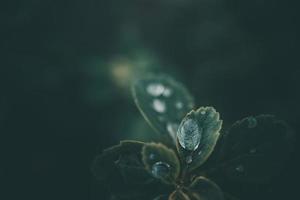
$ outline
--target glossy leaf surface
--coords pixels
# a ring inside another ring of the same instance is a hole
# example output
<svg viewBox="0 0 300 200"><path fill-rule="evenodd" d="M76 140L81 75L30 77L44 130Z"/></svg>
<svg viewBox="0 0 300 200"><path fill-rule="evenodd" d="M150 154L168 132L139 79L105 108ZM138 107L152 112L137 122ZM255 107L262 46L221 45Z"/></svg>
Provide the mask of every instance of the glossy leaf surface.
<svg viewBox="0 0 300 200"><path fill-rule="evenodd" d="M195 111L194 110L187 114L185 118L182 121L178 130L177 137L177 147L181 158L183 163L187 164L191 170L196 168L202 165L206 161L213 151L220 134L220 130L222 125L222 120L220 120L219 114L214 108L210 107L202 107Z"/></svg>
<svg viewBox="0 0 300 200"><path fill-rule="evenodd" d="M180 171L180 164L178 159L177 156L173 150L168 148L164 145L159 143L149 143L145 144L142 151L143 159L143 164L144 162L146 168L150 174L154 177L162 180L165 182L170 183L174 182L179 175Z"/></svg>

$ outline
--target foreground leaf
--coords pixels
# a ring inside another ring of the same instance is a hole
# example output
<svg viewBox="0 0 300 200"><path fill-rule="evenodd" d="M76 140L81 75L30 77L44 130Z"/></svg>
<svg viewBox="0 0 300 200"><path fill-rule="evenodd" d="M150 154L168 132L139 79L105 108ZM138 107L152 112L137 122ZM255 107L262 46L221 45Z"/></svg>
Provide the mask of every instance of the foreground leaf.
<svg viewBox="0 0 300 200"><path fill-rule="evenodd" d="M173 150L168 148L164 145L159 143L149 143L144 145L142 152L143 157L143 161L149 173L154 177L162 180L167 183L173 183L179 175L180 171L180 164L178 159L177 156Z"/></svg>
<svg viewBox="0 0 300 200"><path fill-rule="evenodd" d="M176 138L176 134L179 124L183 118L194 106L194 101L192 97L185 87L168 76L162 75L155 76L153 75L138 80L134 83L132 87L132 91L135 103L146 120L158 133L171 137L175 145Z"/></svg>
<svg viewBox="0 0 300 200"><path fill-rule="evenodd" d="M142 160L141 153L142 149L145 144L141 142L133 141L121 141L120 144L104 150L102 154L96 157L92 165L91 169L93 173L103 186L113 194L118 196L118 198L132 198L135 196L148 195L156 191L159 184L155 183L155 181L148 173L144 167Z"/></svg>
<svg viewBox="0 0 300 200"><path fill-rule="evenodd" d="M256 117L248 117L235 123L229 130L224 137L220 150L220 163L221 161L220 169L222 169L223 177L233 181L253 183L265 183L271 178L279 172L287 158L288 158L293 146L293 133L286 123L270 115L260 115Z"/></svg>
<svg viewBox="0 0 300 200"><path fill-rule="evenodd" d="M202 107L195 111L191 111L182 121L179 127L177 135L177 148L183 163L188 165L190 170L195 169L200 166L206 161L213 151L220 134L219 132L222 126L222 122L219 118L219 114L214 108L210 107Z"/></svg>

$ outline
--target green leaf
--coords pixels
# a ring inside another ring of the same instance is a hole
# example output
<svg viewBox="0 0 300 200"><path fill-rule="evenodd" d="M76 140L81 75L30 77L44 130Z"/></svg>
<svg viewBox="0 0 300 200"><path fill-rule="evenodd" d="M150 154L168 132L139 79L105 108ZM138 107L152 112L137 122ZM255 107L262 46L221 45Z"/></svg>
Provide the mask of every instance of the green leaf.
<svg viewBox="0 0 300 200"><path fill-rule="evenodd" d="M222 177L233 181L249 183L264 183L278 173L289 156L293 146L293 133L287 124L271 115L260 115L256 117L248 117L233 124L229 131L225 134L220 147L220 168L222 171Z"/></svg>
<svg viewBox="0 0 300 200"><path fill-rule="evenodd" d="M204 177L197 177L191 184L189 188L190 192L190 196L195 200L223 200L224 198L223 192L221 190L218 185L213 182L210 180Z"/></svg>
<svg viewBox="0 0 300 200"><path fill-rule="evenodd" d="M109 148L104 150L102 154L98 155L94 160L91 169L96 178L101 181L105 181L117 170L118 166L119 165L124 166L128 166L129 164L130 163L132 167L137 167L142 166L140 165L138 160L140 160L140 155L139 155L144 145L144 143L136 141L121 141L119 145L113 146ZM132 161L128 161L129 163L124 163L125 159L127 158Z"/></svg>
<svg viewBox="0 0 300 200"><path fill-rule="evenodd" d="M143 157L143 161L149 173L154 177L160 179L165 182L168 183L173 183L179 175L180 171L180 164L177 156L173 150L168 148L164 145L159 143L148 143L144 145L142 152Z"/></svg>
<svg viewBox="0 0 300 200"><path fill-rule="evenodd" d="M136 80L132 87L132 91L135 103L146 120L158 133L169 136L173 139L174 145L176 141L176 133L180 122L183 118L194 106L194 101L192 97L185 87L168 76L164 75L150 75L147 77Z"/></svg>
<svg viewBox="0 0 300 200"><path fill-rule="evenodd" d="M110 191L113 194L118 194L123 196L132 195L130 196L138 195L147 191L155 190L157 188L150 185L155 183L155 179L149 175L144 166L142 160L141 152L143 147L145 144L141 142L133 141L121 141L120 144L104 150L102 154L97 156L94 161L91 169L96 178L104 185L106 189Z"/></svg>
<svg viewBox="0 0 300 200"><path fill-rule="evenodd" d="M189 169L192 170L202 165L206 161L213 151L220 134L219 132L222 126L222 122L219 118L219 114L214 108L210 107L201 107L195 111L194 110L187 114L180 124L177 135L177 148L180 155L181 159L184 164L188 165Z"/></svg>

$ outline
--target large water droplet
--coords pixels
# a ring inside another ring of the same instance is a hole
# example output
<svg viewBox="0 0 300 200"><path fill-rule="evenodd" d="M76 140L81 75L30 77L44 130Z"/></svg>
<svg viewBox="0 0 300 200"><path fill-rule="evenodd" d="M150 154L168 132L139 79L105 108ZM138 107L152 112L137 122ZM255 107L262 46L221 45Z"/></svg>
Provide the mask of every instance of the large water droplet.
<svg viewBox="0 0 300 200"><path fill-rule="evenodd" d="M244 172L244 166L243 165L239 165L235 168L236 170L236 171L240 172Z"/></svg>
<svg viewBox="0 0 300 200"><path fill-rule="evenodd" d="M159 161L154 164L153 164L151 172L154 177L157 178L163 178L167 176L169 174L170 170L170 165L164 162Z"/></svg>
<svg viewBox="0 0 300 200"><path fill-rule="evenodd" d="M196 121L192 119L188 119L184 121L183 121L180 126L178 130L177 135L180 145L185 149L192 151L196 150L198 147L200 143L202 133L202 129L199 128Z"/></svg>
<svg viewBox="0 0 300 200"><path fill-rule="evenodd" d="M146 91L147 89L148 94L149 94L156 97L162 95L165 89L165 88L162 84L158 83L152 83L148 85Z"/></svg>
<svg viewBox="0 0 300 200"><path fill-rule="evenodd" d="M166 105L164 101L158 99L154 99L153 102L153 107L156 112L163 113L166 111Z"/></svg>
<svg viewBox="0 0 300 200"><path fill-rule="evenodd" d="M257 120L253 117L249 117L248 120L248 128L255 128L257 125Z"/></svg>
<svg viewBox="0 0 300 200"><path fill-rule="evenodd" d="M166 126L168 133L169 131L169 134L175 143L176 141L177 131L179 126L178 124L169 122L169 124L168 122Z"/></svg>

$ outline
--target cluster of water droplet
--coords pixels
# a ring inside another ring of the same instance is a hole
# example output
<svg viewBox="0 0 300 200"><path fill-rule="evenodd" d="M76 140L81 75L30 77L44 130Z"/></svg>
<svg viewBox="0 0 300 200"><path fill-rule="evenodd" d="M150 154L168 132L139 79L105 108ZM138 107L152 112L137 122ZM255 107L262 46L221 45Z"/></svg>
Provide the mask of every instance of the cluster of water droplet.
<svg viewBox="0 0 300 200"><path fill-rule="evenodd" d="M169 97L172 95L172 91L169 87L162 85L164 84L158 83L150 83L146 88L147 93L152 96L155 97L161 97L161 96L165 97ZM152 103L152 106L155 111L159 113L165 113L167 108L166 105L165 101L162 100L158 98L155 98Z"/></svg>
<svg viewBox="0 0 300 200"><path fill-rule="evenodd" d="M248 128L255 128L257 125L257 121L254 117L250 117L247 119L248 123Z"/></svg>
<svg viewBox="0 0 300 200"><path fill-rule="evenodd" d="M167 111L167 105L163 98L168 98L169 96L170 98L173 93L172 89L168 86L165 85L161 83L149 83L146 88L147 93L151 96L154 97L152 101L152 105L151 105L155 112L156 112L162 115L158 117L158 118L161 122L166 123L166 129L173 140L175 143L177 136L177 132L179 124L171 121L165 121L165 119L164 115ZM184 105L183 102L178 100L174 103L174 107L179 111L183 109Z"/></svg>

